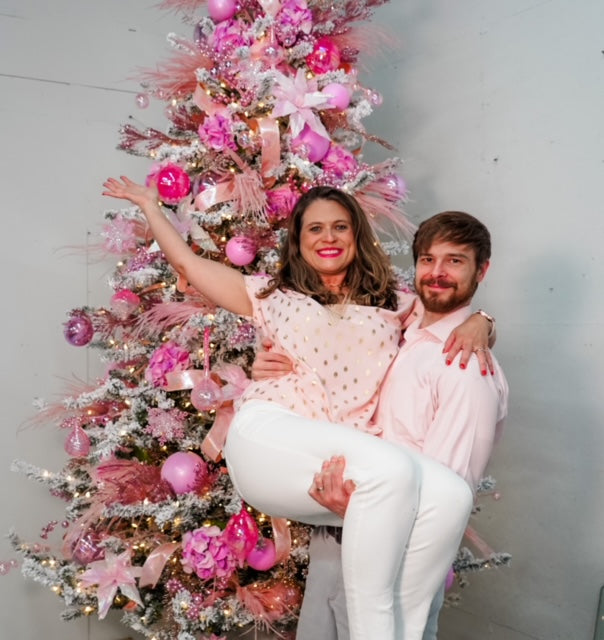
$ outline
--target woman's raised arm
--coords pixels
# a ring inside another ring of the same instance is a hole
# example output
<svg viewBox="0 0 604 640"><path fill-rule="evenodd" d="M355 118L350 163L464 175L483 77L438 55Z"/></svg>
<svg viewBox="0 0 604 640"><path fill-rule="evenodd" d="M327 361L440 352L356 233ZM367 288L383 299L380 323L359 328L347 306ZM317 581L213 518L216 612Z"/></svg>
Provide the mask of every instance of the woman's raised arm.
<svg viewBox="0 0 604 640"><path fill-rule="evenodd" d="M139 207L143 211L153 236L172 267L196 289L216 305L235 313L248 316L252 315L252 303L245 287L243 275L238 271L218 262L197 256L166 217L159 206L156 187L137 184L126 177L122 175L119 180L112 178L103 183L104 188L103 195L128 200Z"/></svg>

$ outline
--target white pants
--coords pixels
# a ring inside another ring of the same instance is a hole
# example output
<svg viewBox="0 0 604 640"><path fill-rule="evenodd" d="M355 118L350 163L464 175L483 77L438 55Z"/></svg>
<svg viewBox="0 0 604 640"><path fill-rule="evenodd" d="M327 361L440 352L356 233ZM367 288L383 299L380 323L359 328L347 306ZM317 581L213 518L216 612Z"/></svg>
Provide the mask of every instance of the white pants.
<svg viewBox="0 0 604 640"><path fill-rule="evenodd" d="M343 527L342 562L351 640L421 640L431 602L442 583L454 558L472 507L473 497L467 483L449 469L422 455L343 425L310 420L272 403L254 400L246 402L236 414L229 431L224 453L233 484L244 500L257 509L272 516L285 517L310 524L329 524ZM346 458L346 476L356 484L343 521L311 498L307 492L323 461L336 454Z"/></svg>
<svg viewBox="0 0 604 640"><path fill-rule="evenodd" d="M325 527L318 527L312 532L309 548L310 561L303 600L298 621L295 640L346 640L350 638L341 560L341 546L332 535L327 533ZM437 640L439 613L444 601L445 584L443 584L432 601L422 640Z"/></svg>

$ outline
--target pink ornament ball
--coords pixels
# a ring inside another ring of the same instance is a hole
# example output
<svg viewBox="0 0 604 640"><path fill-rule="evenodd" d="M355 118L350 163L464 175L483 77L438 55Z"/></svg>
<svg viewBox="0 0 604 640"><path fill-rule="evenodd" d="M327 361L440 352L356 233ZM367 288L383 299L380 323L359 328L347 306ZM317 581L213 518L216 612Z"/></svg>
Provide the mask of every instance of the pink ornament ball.
<svg viewBox="0 0 604 640"><path fill-rule="evenodd" d="M401 199L405 197L407 193L407 187L405 182L403 178L398 174L391 174L382 179L382 181L391 193L396 197Z"/></svg>
<svg viewBox="0 0 604 640"><path fill-rule="evenodd" d="M344 110L349 106L351 98L348 88L341 84L337 83L329 83L322 89L322 93L329 97L329 104L337 110Z"/></svg>
<svg viewBox="0 0 604 640"><path fill-rule="evenodd" d="M256 245L251 239L245 236L235 236L228 241L225 248L226 255L233 265L244 266L250 264L256 256Z"/></svg>
<svg viewBox="0 0 604 640"><path fill-rule="evenodd" d="M259 571L265 571L276 565L276 552L274 544L272 540L262 537L261 536L253 549L247 554L246 561L250 567Z"/></svg>
<svg viewBox="0 0 604 640"><path fill-rule="evenodd" d="M100 546L101 536L97 533L93 531L88 531L78 538L72 547L72 558L78 563L84 566L94 561L102 559L105 554L104 548Z"/></svg>
<svg viewBox="0 0 604 640"><path fill-rule="evenodd" d="M328 38L324 37L318 39L311 53L306 58L307 65L312 72L317 74L321 74L336 70L340 66L341 58L340 51L337 45Z"/></svg>
<svg viewBox="0 0 604 640"><path fill-rule="evenodd" d="M163 463L160 474L162 479L168 483L176 494L181 494L191 492L197 489L202 484L207 474L207 468L205 463L201 457L192 452L176 452L168 457Z"/></svg>
<svg viewBox="0 0 604 640"><path fill-rule="evenodd" d="M237 10L237 5L236 0L208 0L208 13L214 22L220 22L232 18L235 14Z"/></svg>
<svg viewBox="0 0 604 640"><path fill-rule="evenodd" d="M141 301L140 297L129 289L122 289L114 294L111 299L111 309L115 316L116 316L121 320L126 320L138 307Z"/></svg>
<svg viewBox="0 0 604 640"><path fill-rule="evenodd" d="M301 132L297 137L293 139L292 144L294 150L305 150L309 161L314 163L318 162L324 158L328 151L330 146L330 140L318 134L307 125L305 125Z"/></svg>
<svg viewBox="0 0 604 640"><path fill-rule="evenodd" d="M230 518L225 528L223 535L228 545L241 561L254 549L259 538L259 531L256 522L244 507L240 512Z"/></svg>
<svg viewBox="0 0 604 640"><path fill-rule="evenodd" d="M217 409L222 403L222 391L220 386L213 380L209 377L203 377L192 389L190 398L193 406L199 411L209 411Z"/></svg>
<svg viewBox="0 0 604 640"><path fill-rule="evenodd" d="M92 321L88 315L83 312L76 312L78 313L73 313L69 320L64 324L64 335L67 342L73 346L84 346L90 343L94 334L94 329Z"/></svg>
<svg viewBox="0 0 604 640"><path fill-rule="evenodd" d="M145 93L138 93L135 100L137 105L140 109L144 109L148 107L150 103L149 95Z"/></svg>
<svg viewBox="0 0 604 640"><path fill-rule="evenodd" d="M190 192L191 184L188 174L179 166L175 164L168 164L158 171L156 178L158 192L162 201L168 204L177 204Z"/></svg>

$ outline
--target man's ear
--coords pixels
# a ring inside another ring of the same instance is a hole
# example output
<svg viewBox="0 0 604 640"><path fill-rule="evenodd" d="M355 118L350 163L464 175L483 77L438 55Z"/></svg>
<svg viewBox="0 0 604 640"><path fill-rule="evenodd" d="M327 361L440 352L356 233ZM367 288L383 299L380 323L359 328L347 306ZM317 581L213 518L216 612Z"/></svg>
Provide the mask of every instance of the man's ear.
<svg viewBox="0 0 604 640"><path fill-rule="evenodd" d="M488 259L478 270L477 277L477 281L480 282L483 280L487 272L490 265L490 261Z"/></svg>

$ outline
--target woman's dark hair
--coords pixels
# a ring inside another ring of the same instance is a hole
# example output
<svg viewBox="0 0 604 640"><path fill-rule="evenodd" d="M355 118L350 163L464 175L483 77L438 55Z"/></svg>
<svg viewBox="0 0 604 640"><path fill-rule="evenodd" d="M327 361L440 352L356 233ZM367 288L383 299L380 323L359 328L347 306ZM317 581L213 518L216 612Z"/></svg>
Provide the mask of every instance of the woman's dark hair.
<svg viewBox="0 0 604 640"><path fill-rule="evenodd" d="M356 255L349 267L343 284L347 290L346 300L356 304L386 308L395 310L397 306L396 283L389 259L381 247L364 212L354 197L336 188L324 186L310 188L297 202L288 221L288 232L287 237L281 249L280 268L265 290L259 293L258 297L265 298L278 288L282 290L289 289L309 296L323 304L335 304L343 302L342 298L327 289L315 269L306 263L301 254L300 247L300 238L304 213L311 204L318 200L326 200L338 203L349 212L356 246Z"/></svg>

